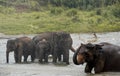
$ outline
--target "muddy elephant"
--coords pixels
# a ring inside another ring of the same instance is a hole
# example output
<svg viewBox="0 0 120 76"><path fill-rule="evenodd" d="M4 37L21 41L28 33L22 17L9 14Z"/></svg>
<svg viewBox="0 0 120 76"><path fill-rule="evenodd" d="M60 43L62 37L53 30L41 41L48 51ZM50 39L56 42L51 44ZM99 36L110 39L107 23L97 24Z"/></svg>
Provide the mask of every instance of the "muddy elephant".
<svg viewBox="0 0 120 76"><path fill-rule="evenodd" d="M95 73L108 72L114 72L112 71L117 72L119 71L120 73L120 46L115 45L110 43L104 42L96 44L87 43L89 44L81 44L81 45L74 54L73 59L74 64L78 65L81 64L85 63L85 62L87 63L85 68L85 72L87 73L91 73L91 70L94 68Z"/></svg>
<svg viewBox="0 0 120 76"><path fill-rule="evenodd" d="M7 41L6 50L6 62L9 63L9 53L13 51L14 51L14 58L16 63L21 63L22 56L24 56L24 62L27 62L27 59L30 54L31 56L31 61L33 62L35 58L35 49L34 51L35 46L34 43L31 38L27 37L19 37L21 38L12 39L14 40L9 40Z"/></svg>
<svg viewBox="0 0 120 76"><path fill-rule="evenodd" d="M72 43L73 43L72 39L69 33L63 32L45 32L47 33L43 33L38 35L34 37L33 38L34 42L36 43L42 40L43 39L47 40L49 43L51 48L50 51L51 55L52 53L53 58L53 62L55 63L58 61L56 60L62 61L61 58L62 60L63 58L63 63L64 62L66 62L66 64L69 64L69 49L70 49L74 52L75 51L73 47L72 48ZM62 56L60 55L63 55L63 57L62 59Z"/></svg>
<svg viewBox="0 0 120 76"><path fill-rule="evenodd" d="M48 61L48 55L50 55L50 47L51 49L49 42L44 39L43 40L38 42L36 45L36 54L37 56L35 57L38 57L40 63L44 63L43 62L47 63Z"/></svg>

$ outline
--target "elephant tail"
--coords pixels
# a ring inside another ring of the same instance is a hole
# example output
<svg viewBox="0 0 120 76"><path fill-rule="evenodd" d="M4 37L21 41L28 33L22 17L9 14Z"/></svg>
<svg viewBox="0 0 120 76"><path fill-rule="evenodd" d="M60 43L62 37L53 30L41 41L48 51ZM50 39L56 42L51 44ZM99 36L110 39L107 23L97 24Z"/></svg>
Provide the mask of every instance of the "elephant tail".
<svg viewBox="0 0 120 76"><path fill-rule="evenodd" d="M71 46L70 50L73 52L75 52L75 49Z"/></svg>

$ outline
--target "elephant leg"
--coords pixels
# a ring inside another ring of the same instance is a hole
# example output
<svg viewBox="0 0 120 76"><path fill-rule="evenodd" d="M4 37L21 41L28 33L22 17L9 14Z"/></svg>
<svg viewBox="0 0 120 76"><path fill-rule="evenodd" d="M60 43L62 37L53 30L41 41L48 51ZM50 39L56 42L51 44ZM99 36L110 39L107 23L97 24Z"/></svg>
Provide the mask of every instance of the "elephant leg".
<svg viewBox="0 0 120 76"><path fill-rule="evenodd" d="M43 54L39 56L39 62L42 63L43 62L43 58L44 58Z"/></svg>
<svg viewBox="0 0 120 76"><path fill-rule="evenodd" d="M69 50L65 50L63 53L63 62L66 62L66 64L69 64Z"/></svg>
<svg viewBox="0 0 120 76"><path fill-rule="evenodd" d="M14 55L15 63L18 63L18 53L16 52L14 52Z"/></svg>
<svg viewBox="0 0 120 76"><path fill-rule="evenodd" d="M18 63L21 63L22 55L19 55L18 58Z"/></svg>
<svg viewBox="0 0 120 76"><path fill-rule="evenodd" d="M56 63L57 61L57 54L58 50L57 43L54 47L53 51L52 55L53 53L53 63Z"/></svg>
<svg viewBox="0 0 120 76"><path fill-rule="evenodd" d="M63 54L59 53L58 53L57 57L58 55L58 61L61 61L62 56L61 55Z"/></svg>
<svg viewBox="0 0 120 76"><path fill-rule="evenodd" d="M6 51L6 62L9 63L9 51Z"/></svg>
<svg viewBox="0 0 120 76"><path fill-rule="evenodd" d="M103 71L105 61L104 63L104 60L100 59L99 59L95 65L94 71L96 72L94 73L99 73Z"/></svg>
<svg viewBox="0 0 120 76"><path fill-rule="evenodd" d="M57 61L57 53L55 51L53 54L53 63L56 63Z"/></svg>
<svg viewBox="0 0 120 76"><path fill-rule="evenodd" d="M18 56L18 63L21 63L22 56L22 52L24 51L20 50L19 49Z"/></svg>
<svg viewBox="0 0 120 76"><path fill-rule="evenodd" d="M31 52L31 62L34 62L35 58L35 52Z"/></svg>
<svg viewBox="0 0 120 76"><path fill-rule="evenodd" d="M62 55L61 50L58 50L57 53L58 61L61 61Z"/></svg>
<svg viewBox="0 0 120 76"><path fill-rule="evenodd" d="M42 63L42 58L39 58L39 63Z"/></svg>
<svg viewBox="0 0 120 76"><path fill-rule="evenodd" d="M48 54L45 54L45 58L44 58L46 63L48 63Z"/></svg>
<svg viewBox="0 0 120 76"><path fill-rule="evenodd" d="M87 63L85 69L85 73L91 73L92 70L94 65L92 64L94 63Z"/></svg>
<svg viewBox="0 0 120 76"><path fill-rule="evenodd" d="M27 63L27 61L28 55L24 55L24 62Z"/></svg>
<svg viewBox="0 0 120 76"><path fill-rule="evenodd" d="M33 55L31 55L31 62L34 62L35 58L35 56Z"/></svg>

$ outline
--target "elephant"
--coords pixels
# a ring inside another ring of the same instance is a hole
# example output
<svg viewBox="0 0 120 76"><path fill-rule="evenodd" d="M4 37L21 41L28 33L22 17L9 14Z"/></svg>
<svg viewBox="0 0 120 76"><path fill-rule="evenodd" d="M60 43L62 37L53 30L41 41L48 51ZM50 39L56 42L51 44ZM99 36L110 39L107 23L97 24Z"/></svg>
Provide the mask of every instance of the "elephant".
<svg viewBox="0 0 120 76"><path fill-rule="evenodd" d="M6 50L6 62L9 63L9 54L10 52L14 52L14 55L15 63L21 63L22 56L24 56L24 62L27 62L27 59L30 54L31 56L31 61L33 62L35 58L35 48L34 50L35 46L35 45L31 38L27 37L19 37L21 38L11 39L7 41Z"/></svg>
<svg viewBox="0 0 120 76"><path fill-rule="evenodd" d="M82 64L86 62L87 63L85 67L85 72L87 73L91 73L91 70L94 68L95 75L96 73L107 72L120 72L120 46L106 42L100 42L102 43L95 44L89 43L85 44L81 44L81 45L76 51L73 56L73 60L74 64L78 65Z"/></svg>
<svg viewBox="0 0 120 76"><path fill-rule="evenodd" d="M73 47L72 48L72 43L73 43L72 39L69 33L63 32L44 32L46 33L42 33L34 37L33 36L33 41L34 41L36 45L37 43L38 42L42 40L42 39L46 39L45 40L49 42L47 43L49 43L51 48L50 49L50 53L53 57L53 63L57 63L57 60L62 61L61 59L63 59L63 63L64 62L66 62L66 64L69 64L69 49L71 49L74 53L75 51ZM62 57L63 54L63 58Z"/></svg>
<svg viewBox="0 0 120 76"><path fill-rule="evenodd" d="M43 40L38 42L36 46L36 54L39 59L39 62L42 63L44 59L45 64L46 63L48 63L48 56L50 53L50 46L49 42L44 39Z"/></svg>
<svg viewBox="0 0 120 76"><path fill-rule="evenodd" d="M61 61L62 58L64 63L65 61L67 65L68 63L69 65L69 49L70 49L74 52L75 51L73 47L72 46L73 42L71 37L69 33L63 32L56 32L57 36L57 38L56 43L57 41L56 45L57 43L55 50L53 52L53 57L54 55L53 59L54 61L52 62L56 62L58 57L58 61ZM63 54L63 59L62 57Z"/></svg>

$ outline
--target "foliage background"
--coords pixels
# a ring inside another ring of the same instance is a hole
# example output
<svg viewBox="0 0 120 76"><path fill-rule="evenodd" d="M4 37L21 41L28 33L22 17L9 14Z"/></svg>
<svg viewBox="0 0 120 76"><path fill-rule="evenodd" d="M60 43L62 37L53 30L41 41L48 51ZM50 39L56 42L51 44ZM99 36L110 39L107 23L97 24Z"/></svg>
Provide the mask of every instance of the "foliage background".
<svg viewBox="0 0 120 76"><path fill-rule="evenodd" d="M120 0L0 0L0 32L6 34L32 34L50 31L64 31L72 33L92 32L103 32L120 31Z"/></svg>

